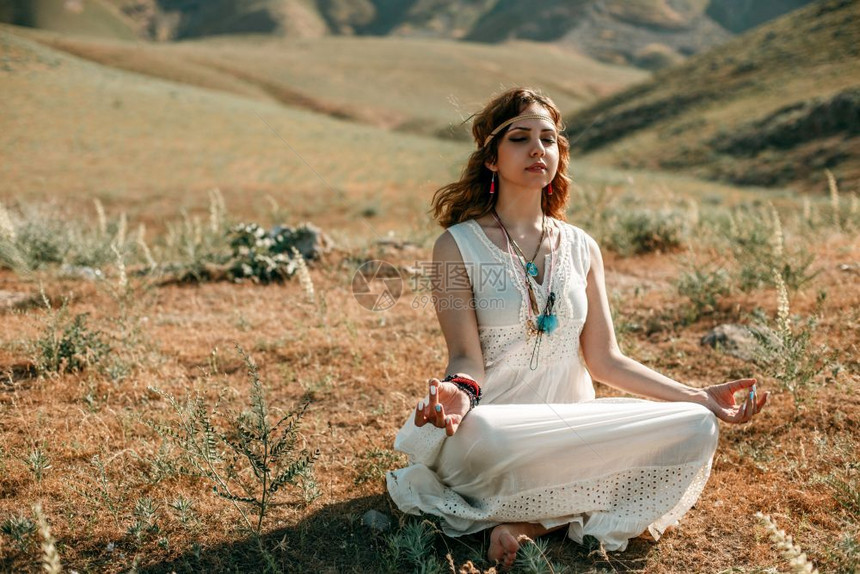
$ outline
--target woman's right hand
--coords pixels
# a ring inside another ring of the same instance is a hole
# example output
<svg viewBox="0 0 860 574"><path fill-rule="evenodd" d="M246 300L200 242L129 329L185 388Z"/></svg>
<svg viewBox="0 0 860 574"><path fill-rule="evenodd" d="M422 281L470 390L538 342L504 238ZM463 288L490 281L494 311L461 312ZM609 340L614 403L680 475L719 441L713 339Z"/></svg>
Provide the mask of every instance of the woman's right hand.
<svg viewBox="0 0 860 574"><path fill-rule="evenodd" d="M429 388L428 396L417 404L415 415L415 425L419 427L429 423L439 428L444 428L448 437L452 436L470 409L470 403L468 394L451 382L442 382L435 378L428 380Z"/></svg>

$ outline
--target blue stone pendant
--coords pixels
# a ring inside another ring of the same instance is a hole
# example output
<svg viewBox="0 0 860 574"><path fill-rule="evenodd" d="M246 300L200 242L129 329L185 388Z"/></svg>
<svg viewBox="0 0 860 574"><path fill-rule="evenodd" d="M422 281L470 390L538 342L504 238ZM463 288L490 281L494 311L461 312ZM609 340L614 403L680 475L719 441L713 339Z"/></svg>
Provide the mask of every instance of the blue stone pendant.
<svg viewBox="0 0 860 574"><path fill-rule="evenodd" d="M558 320L555 315L541 314L537 319L537 327L538 331L542 332L546 332L550 334L557 328L558 324Z"/></svg>
<svg viewBox="0 0 860 574"><path fill-rule="evenodd" d="M538 269L536 265L532 262L527 262L526 265L526 270L529 275L535 278L538 274Z"/></svg>

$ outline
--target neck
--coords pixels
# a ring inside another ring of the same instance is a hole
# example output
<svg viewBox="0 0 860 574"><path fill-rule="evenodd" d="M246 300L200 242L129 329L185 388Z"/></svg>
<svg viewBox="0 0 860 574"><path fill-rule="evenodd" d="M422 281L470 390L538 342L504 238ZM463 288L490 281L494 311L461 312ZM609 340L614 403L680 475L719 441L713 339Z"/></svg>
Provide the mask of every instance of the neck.
<svg viewBox="0 0 860 574"><path fill-rule="evenodd" d="M544 215L541 204L541 191L535 194L500 195L495 206L495 210L504 225L511 233L522 232L534 229L541 229Z"/></svg>

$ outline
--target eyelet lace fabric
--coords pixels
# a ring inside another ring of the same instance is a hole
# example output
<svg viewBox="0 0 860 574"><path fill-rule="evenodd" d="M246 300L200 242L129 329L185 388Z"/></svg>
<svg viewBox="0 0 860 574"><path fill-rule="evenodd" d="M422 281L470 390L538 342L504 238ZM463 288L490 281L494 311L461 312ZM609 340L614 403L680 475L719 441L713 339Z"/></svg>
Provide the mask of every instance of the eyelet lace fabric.
<svg viewBox="0 0 860 574"><path fill-rule="evenodd" d="M662 403L626 398L596 399L592 382L582 359L579 340L588 311L585 290L593 240L581 230L564 222L551 220L560 237L553 272L535 292L542 309L550 289L555 290L559 327L541 340L537 369L530 368L535 339L526 332L527 302L521 264L490 241L476 220L469 220L448 228L460 250L471 282L485 367L484 399L464 420L452 438L434 426L415 427L411 411L396 438L395 448L409 455L410 465L387 474L388 492L404 513L429 513L443 518L443 531L454 537L508 522L534 522L549 527L568 525L568 536L579 542L587 533L601 540L608 550L624 550L628 539L648 530L656 538L693 506L707 481L718 436L717 420L709 410L692 403Z"/></svg>

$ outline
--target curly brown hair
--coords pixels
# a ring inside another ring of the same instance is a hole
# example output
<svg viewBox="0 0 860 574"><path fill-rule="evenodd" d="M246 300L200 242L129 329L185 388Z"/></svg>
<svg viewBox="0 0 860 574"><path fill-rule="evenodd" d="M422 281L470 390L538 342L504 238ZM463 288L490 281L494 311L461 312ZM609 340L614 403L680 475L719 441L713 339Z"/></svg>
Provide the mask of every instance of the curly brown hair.
<svg viewBox="0 0 860 574"><path fill-rule="evenodd" d="M533 103L537 103L543 106L556 123L559 160L557 172L552 182L553 195L542 193L542 207L545 215L566 221L565 213L571 180L567 175L569 163L569 141L562 134L564 127L561 112L550 98L531 88L518 87L509 90L494 98L479 112L473 116L472 134L477 144L477 150L471 154L459 180L437 190L432 199L430 212L440 225L444 228L472 218L478 218L490 212L494 207L497 195L487 193L493 173L484 164L497 162L498 143L509 128L505 128L492 139L487 146L482 146L485 139L497 125L520 114L524 108Z"/></svg>

